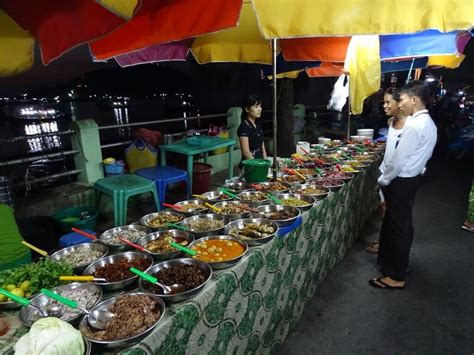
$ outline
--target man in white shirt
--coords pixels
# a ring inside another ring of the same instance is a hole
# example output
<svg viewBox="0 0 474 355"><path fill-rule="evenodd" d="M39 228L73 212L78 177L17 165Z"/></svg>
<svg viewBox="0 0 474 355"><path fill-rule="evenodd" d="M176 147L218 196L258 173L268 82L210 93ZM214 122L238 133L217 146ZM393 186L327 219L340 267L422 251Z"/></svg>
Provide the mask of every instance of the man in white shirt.
<svg viewBox="0 0 474 355"><path fill-rule="evenodd" d="M383 173L378 179L378 183L385 196L387 207L380 234L380 241L377 261L381 268L384 277L377 278L369 280L369 284L374 287L384 289L403 289L405 285L405 279L409 261L409 254L414 234L412 213L416 192L419 186L420 176L432 154L437 141L437 129L426 108L430 98L430 92L428 86L423 81L414 81L409 83L401 90L399 107L402 113L409 116L405 124L404 129L397 143L393 156L385 166Z"/></svg>

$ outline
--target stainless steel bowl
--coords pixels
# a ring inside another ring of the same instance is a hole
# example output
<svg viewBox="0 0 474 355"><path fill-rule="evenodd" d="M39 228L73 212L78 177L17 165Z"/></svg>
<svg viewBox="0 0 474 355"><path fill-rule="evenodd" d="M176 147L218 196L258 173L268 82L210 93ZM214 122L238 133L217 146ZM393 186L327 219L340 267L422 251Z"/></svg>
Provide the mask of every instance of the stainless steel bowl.
<svg viewBox="0 0 474 355"><path fill-rule="evenodd" d="M12 301L9 301L5 302L0 302L0 309L1 311L5 311L14 310L19 308L22 307L19 303ZM38 294L34 295L26 298L29 300L30 300L36 296Z"/></svg>
<svg viewBox="0 0 474 355"><path fill-rule="evenodd" d="M251 191L252 189L247 182L234 182L232 183L228 183L223 186L225 188L236 194L246 191Z"/></svg>
<svg viewBox="0 0 474 355"><path fill-rule="evenodd" d="M165 220L177 218L177 222L171 222L176 224L180 223L185 217L183 213L179 213L175 211L159 211L161 212L156 212L148 214L144 216L140 219L140 223L144 226L148 227L152 230L156 230L169 229L170 227L165 223L160 225L152 224L152 221L160 216L164 218Z"/></svg>
<svg viewBox="0 0 474 355"><path fill-rule="evenodd" d="M324 187L328 188L332 191L336 191L340 189L340 188L344 186L345 182L341 179L333 178L334 182L339 182L336 184L329 184L323 180L325 178L319 178L312 181L313 184L320 185Z"/></svg>
<svg viewBox="0 0 474 355"><path fill-rule="evenodd" d="M227 195L221 191L208 191L210 192L203 193L202 196L206 198L209 202L214 203L233 200L233 198Z"/></svg>
<svg viewBox="0 0 474 355"><path fill-rule="evenodd" d="M98 238L100 242L104 244L112 251L119 251L130 250L131 248L130 246L124 243L112 243L111 240L116 233L124 231L128 231L132 230L144 233L143 237L150 232L149 228L145 226L132 224L133 225L129 225L112 228L102 233Z"/></svg>
<svg viewBox="0 0 474 355"><path fill-rule="evenodd" d="M186 226L191 233L193 233L196 239L204 237L211 235L217 235L222 233L226 224L226 220L225 216L216 214L204 214L202 215L197 215L186 218L182 223L182 225ZM223 226L219 228L207 231L198 231L194 230L190 227L190 223L197 221L207 221L205 220L221 221L223 224Z"/></svg>
<svg viewBox="0 0 474 355"><path fill-rule="evenodd" d="M286 174L285 174L280 178L285 181L281 181L283 182L290 185L290 187L296 185L304 183L304 181L296 175ZM287 180L290 176L292 177L296 177L297 180L293 181L287 181Z"/></svg>
<svg viewBox="0 0 474 355"><path fill-rule="evenodd" d="M201 242L209 240L227 240L236 242L240 244L244 248L244 252L240 255L232 259L224 261L214 262L206 262L215 270L224 269L232 266L239 262L246 253L248 249L248 245L243 241L237 238L227 235L218 235L212 236L202 238L193 242L190 246L190 248Z"/></svg>
<svg viewBox="0 0 474 355"><path fill-rule="evenodd" d="M262 191L255 187L259 185L263 187L263 192L266 193L273 193L271 194L279 193L283 193L288 192L291 187L292 186L288 183L284 182L274 182L270 181L272 182L265 182L252 184L255 190L258 191ZM277 184L281 185L285 187L285 189L281 190L272 190L272 187L276 185Z"/></svg>
<svg viewBox="0 0 474 355"><path fill-rule="evenodd" d="M99 259L93 263L84 270L83 275L92 275L98 268L103 267L107 265L116 263L123 258L124 258L130 261L144 258L147 262L147 266L145 270L141 271L146 271L153 263L153 257L147 253L137 252L126 252L112 255ZM101 286L104 290L108 291L119 290L127 287L133 284L138 280L138 276L134 275L126 279L120 281L110 282L97 282L94 284Z"/></svg>
<svg viewBox="0 0 474 355"><path fill-rule="evenodd" d="M362 170L361 169L357 169L353 167L348 164L342 164L341 166L341 170L345 168L345 167L349 167L353 169L353 171L349 172L342 171L342 172L347 173L353 174L354 176L362 172Z"/></svg>
<svg viewBox="0 0 474 355"><path fill-rule="evenodd" d="M204 262L197 259L184 258L177 259L166 261L156 264L150 268L147 272L148 274L153 275L160 271L174 267L180 268L184 265L194 265L203 272L205 279L203 283L196 287L187 291L174 294L158 294L164 301L172 303L177 302L181 302L189 299L193 297L199 293L205 286L212 276L212 269L210 265ZM139 286L141 291L152 293L145 285L151 285L146 281L140 278L139 282Z"/></svg>
<svg viewBox="0 0 474 355"><path fill-rule="evenodd" d="M266 216L266 218L274 222L279 226L285 226L290 224L294 222L301 214L300 210L295 207L282 205L266 205L257 207L257 209L261 214ZM294 217L283 219L273 219L269 218L269 214L277 212L282 212L280 211L284 211L292 214Z"/></svg>
<svg viewBox="0 0 474 355"><path fill-rule="evenodd" d="M217 214L222 215L226 217L226 222L228 222L239 219L243 218L247 218L250 214L250 212L246 211L241 211L241 213L237 214L225 214L221 212L216 212ZM214 204L214 206L221 209L227 206L232 206L232 205L236 206L243 205L247 206L249 208L250 206L240 201L224 201L226 202L221 202Z"/></svg>
<svg viewBox="0 0 474 355"><path fill-rule="evenodd" d="M343 173L344 175L339 179L342 180L345 182L346 182L350 181L353 177L354 178L355 175L352 173Z"/></svg>
<svg viewBox="0 0 474 355"><path fill-rule="evenodd" d="M113 349L129 347L137 343L148 335L163 318L165 311L165 305L162 299L158 296L153 294L140 292L132 292L130 293L125 293L105 300L95 306L91 311L98 310L109 310L117 298L127 295L141 295L151 297L155 302L160 312L160 315L153 325L140 333L128 338L117 340L97 340L86 335L85 330L88 326L88 315L84 316L81 321L79 328L84 338L92 343L99 348L106 349Z"/></svg>
<svg viewBox="0 0 474 355"><path fill-rule="evenodd" d="M151 233L139 240L136 244L144 247L150 242L162 238L166 234L171 234L175 238L184 239L188 241L188 245L192 243L195 239L193 235L186 231L174 229L164 230ZM171 259L178 257L182 252L178 250L174 250L176 251L172 251L157 253L151 252L148 254L152 255L155 260L160 261Z"/></svg>
<svg viewBox="0 0 474 355"><path fill-rule="evenodd" d="M290 190L293 192L299 194L309 195L321 199L325 198L330 192L330 189L313 183L309 183L305 184L296 185ZM318 190L322 190L325 192L319 193L309 193L304 191L304 189L309 187L314 188L320 189Z"/></svg>
<svg viewBox="0 0 474 355"><path fill-rule="evenodd" d="M73 254L77 253L79 251L97 251L101 253L100 257L90 262L75 265L73 269L75 274L79 274L89 265L96 260L106 256L110 249L106 245L99 243L90 243L84 243L64 248L54 253L50 257L56 261L60 261L64 257Z"/></svg>
<svg viewBox="0 0 474 355"><path fill-rule="evenodd" d="M307 204L302 206L293 206L299 209L301 211L306 211L312 208L316 202L317 201L315 197L308 195L302 194L288 193L284 193L286 194L281 194L276 196L279 200L284 201L290 198L294 198L307 202Z"/></svg>
<svg viewBox="0 0 474 355"><path fill-rule="evenodd" d="M210 208L206 207L203 201L198 199L193 199L189 200L182 201L175 203L176 206L191 205L196 206L196 210L188 211L190 212L184 211L180 211L178 212L184 215L184 216L189 217L194 215L208 213L209 209Z"/></svg>
<svg viewBox="0 0 474 355"><path fill-rule="evenodd" d="M249 218L245 219L242 219L232 222L227 225L225 230L225 234L230 235L233 237L238 238L250 246L260 245L269 242L277 234L279 227L275 222L265 218ZM271 235L263 238L254 239L248 238L250 239L242 239L239 237L230 234L234 228L243 229L245 226L245 224L249 224L252 223L256 223L262 225L267 225L273 227L274 231Z"/></svg>
<svg viewBox="0 0 474 355"><path fill-rule="evenodd" d="M363 161L353 160L349 160L345 162L351 166L355 169L361 170L361 168L365 168L370 166L370 163L364 163Z"/></svg>
<svg viewBox="0 0 474 355"><path fill-rule="evenodd" d="M42 317L41 315L35 306L46 312L50 308L53 300L41 293L31 299L31 306L29 305L21 308L19 315L20 320L25 326L30 327L37 320ZM61 295L62 295L64 291L77 290L87 290L97 293L97 298L89 308L90 309L92 308L101 301L103 293L100 287L92 283L81 283L76 282L55 287L53 291ZM80 311L76 316L69 318L63 320L73 325L77 325L80 319L84 314Z"/></svg>
<svg viewBox="0 0 474 355"><path fill-rule="evenodd" d="M261 194L261 192L253 191L248 191L240 193L236 196L238 196L240 200L241 201L254 207L270 203L270 199L268 198L258 201L253 201L249 200L249 198L256 195L257 194Z"/></svg>

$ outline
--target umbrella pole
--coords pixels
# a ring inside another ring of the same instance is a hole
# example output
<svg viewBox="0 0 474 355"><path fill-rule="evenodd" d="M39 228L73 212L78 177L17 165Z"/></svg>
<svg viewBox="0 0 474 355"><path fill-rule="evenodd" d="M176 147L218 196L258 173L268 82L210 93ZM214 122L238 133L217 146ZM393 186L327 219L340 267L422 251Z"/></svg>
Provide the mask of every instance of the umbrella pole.
<svg viewBox="0 0 474 355"><path fill-rule="evenodd" d="M411 74L413 69L415 58L413 58L411 63L410 67L406 81L406 85L407 84L409 83Z"/></svg>
<svg viewBox="0 0 474 355"><path fill-rule="evenodd" d="M272 110L273 118L272 116L273 130L273 179L277 178L278 167L277 156L277 39L271 39L272 51L272 71L273 69L272 78L273 83L272 90Z"/></svg>
<svg viewBox="0 0 474 355"><path fill-rule="evenodd" d="M348 104L347 123L347 133L346 140L349 141L350 139L351 125L350 121L351 111L351 104L350 85L350 76L351 75L347 74L348 82Z"/></svg>

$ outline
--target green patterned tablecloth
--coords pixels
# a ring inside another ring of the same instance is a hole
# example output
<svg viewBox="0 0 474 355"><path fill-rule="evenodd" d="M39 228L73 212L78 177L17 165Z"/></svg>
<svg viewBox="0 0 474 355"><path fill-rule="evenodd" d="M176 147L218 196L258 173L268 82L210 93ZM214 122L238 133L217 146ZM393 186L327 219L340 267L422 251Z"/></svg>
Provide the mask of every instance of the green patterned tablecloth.
<svg viewBox="0 0 474 355"><path fill-rule="evenodd" d="M362 227L377 205L377 196L374 192L378 164L374 164L364 172L358 175L337 192L331 194L308 212L304 213L302 225L284 237L277 238L263 246L250 248L243 260L232 268L216 272L210 282L202 292L190 301L167 307L165 318L149 336L133 347L122 350L120 354L132 355L151 354L248 354L275 353L291 330L295 328L304 310L306 302L313 297L316 289L326 275L344 256L360 233Z"/></svg>

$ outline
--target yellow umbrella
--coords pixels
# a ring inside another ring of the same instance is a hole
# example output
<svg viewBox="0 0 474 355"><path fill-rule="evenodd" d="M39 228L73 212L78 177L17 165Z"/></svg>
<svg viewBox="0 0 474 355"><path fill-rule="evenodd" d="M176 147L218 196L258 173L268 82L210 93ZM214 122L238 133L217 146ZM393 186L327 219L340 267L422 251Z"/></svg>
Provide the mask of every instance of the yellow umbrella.
<svg viewBox="0 0 474 355"><path fill-rule="evenodd" d="M327 1L303 0L292 0L290 6L288 0L253 0L260 30L264 38L293 38L327 36L381 34L392 34L413 33L429 29L437 29L443 32L458 30L469 30L473 25L474 21L473 0L335 0Z"/></svg>
<svg viewBox="0 0 474 355"><path fill-rule="evenodd" d="M441 66L452 69L458 68L462 62L465 58L465 55L441 55L437 56L430 56L428 60L427 66Z"/></svg>
<svg viewBox="0 0 474 355"><path fill-rule="evenodd" d="M201 64L221 62L234 62L264 64L272 64L272 58L271 45L269 40L265 40L261 35L259 31L255 13L250 3L243 3L238 26L233 28L215 33L197 37L194 41L191 47L191 51L197 62Z"/></svg>

